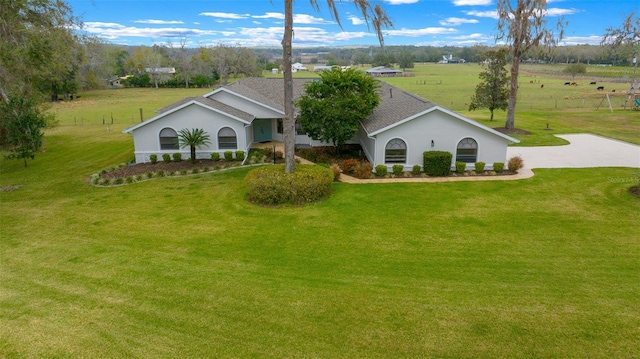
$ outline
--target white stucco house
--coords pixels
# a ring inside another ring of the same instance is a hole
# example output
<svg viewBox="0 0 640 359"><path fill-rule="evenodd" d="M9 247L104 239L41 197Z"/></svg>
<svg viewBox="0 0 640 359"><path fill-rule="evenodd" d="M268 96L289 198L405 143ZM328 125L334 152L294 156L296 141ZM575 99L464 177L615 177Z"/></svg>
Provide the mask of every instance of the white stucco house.
<svg viewBox="0 0 640 359"><path fill-rule="evenodd" d="M244 78L199 97L187 98L160 110L158 115L123 131L133 136L136 163L149 162L149 155L179 152L188 158L189 148L179 148L177 144L177 132L182 129L201 128L211 136L211 144L197 150L197 158L209 158L212 152L219 152L241 150L247 151L256 143L283 140L284 95L282 79L270 78ZM518 140L506 135L429 101L380 81L381 103L370 117L362 123L352 142L360 144L372 165L385 164L390 168L396 164L403 164L406 170L423 163L423 152L433 150L447 151L453 153L452 168L456 168L454 161L466 161L471 169L475 162L483 161L490 170L494 162L506 162L507 145ZM306 136L302 128L296 126L296 146L318 146L325 145ZM304 92L304 84L315 79L294 79L294 98L298 97Z"/></svg>

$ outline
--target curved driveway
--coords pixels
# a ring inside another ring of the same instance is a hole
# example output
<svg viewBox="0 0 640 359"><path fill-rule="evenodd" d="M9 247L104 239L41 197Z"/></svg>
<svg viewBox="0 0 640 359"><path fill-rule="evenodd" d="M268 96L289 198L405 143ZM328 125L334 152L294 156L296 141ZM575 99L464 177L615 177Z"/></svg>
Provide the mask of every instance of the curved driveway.
<svg viewBox="0 0 640 359"><path fill-rule="evenodd" d="M591 134L569 134L556 136L566 140L571 144L562 146L518 147L507 147L507 158L520 155L524 162L524 168L530 169L537 168L577 168L600 167L629 167L640 168L640 146Z"/></svg>

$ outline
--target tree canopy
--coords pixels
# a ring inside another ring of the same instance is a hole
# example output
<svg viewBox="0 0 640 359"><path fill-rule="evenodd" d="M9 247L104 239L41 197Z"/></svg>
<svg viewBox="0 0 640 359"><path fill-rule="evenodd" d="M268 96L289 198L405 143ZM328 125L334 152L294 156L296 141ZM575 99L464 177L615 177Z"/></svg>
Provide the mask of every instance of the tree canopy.
<svg viewBox="0 0 640 359"><path fill-rule="evenodd" d="M283 129L285 160L285 172L289 173L294 171L295 167L295 160L294 156L295 146L295 127L294 110L293 87L293 77L291 68L292 62L293 20L293 0L284 0L285 17L284 20L284 33L282 42L283 54L284 88L284 114ZM392 22L379 4L373 6L369 0L350 0L360 12L365 21L373 26L381 45L385 45L382 32L383 27L387 27L392 26ZM327 4L331 11L336 22L340 25L340 21L336 2L333 0L327 0ZM319 10L318 0L310 0L311 5L317 10Z"/></svg>
<svg viewBox="0 0 640 359"><path fill-rule="evenodd" d="M507 50L503 48L495 51L488 51L486 54L486 60L480 65L484 68L479 75L480 83L476 86L475 93L472 97L469 107L470 111L483 108L489 109L491 114L490 120L494 120L494 110L498 109L502 110L506 110L508 105L509 90L508 86L509 82L509 76L508 72L505 68L507 62L506 58Z"/></svg>
<svg viewBox="0 0 640 359"><path fill-rule="evenodd" d="M547 27L547 0L515 0L515 5L513 0L497 0L498 28L497 40L506 40L512 58L510 90L505 128L512 130L515 126L515 110L517 97L519 68L521 57L531 49L539 45L554 46L563 36L563 26L561 18L554 28L559 31L556 38L553 30Z"/></svg>
<svg viewBox="0 0 640 359"><path fill-rule="evenodd" d="M42 144L43 130L46 126L50 117L46 115L41 105L49 98L56 99L58 93L75 91L75 79L82 56L80 42L73 29L81 25L79 20L74 17L70 8L63 0L17 0L15 1L0 1L0 68L0 99L3 103L0 119L0 145L14 154L9 157L32 158Z"/></svg>
<svg viewBox="0 0 640 359"><path fill-rule="evenodd" d="M315 140L331 143L335 146L340 146L355 136L360 122L365 120L380 103L380 98L377 92L379 85L374 78L361 71L353 69L347 69L343 71L339 69L321 72L321 79L310 83L306 85L305 92L299 99L297 103L300 109L300 113L297 120L309 137Z"/></svg>
<svg viewBox="0 0 640 359"><path fill-rule="evenodd" d="M202 129L194 129L188 130L190 129L181 129L178 133L178 138L180 147L190 146L190 162L195 164L196 160L196 147L198 147L210 144L210 136Z"/></svg>

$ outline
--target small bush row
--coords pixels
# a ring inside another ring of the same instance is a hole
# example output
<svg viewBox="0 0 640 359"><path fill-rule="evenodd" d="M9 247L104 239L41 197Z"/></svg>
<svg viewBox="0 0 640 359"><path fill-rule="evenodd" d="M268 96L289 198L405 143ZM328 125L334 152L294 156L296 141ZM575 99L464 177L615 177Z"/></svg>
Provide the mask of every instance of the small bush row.
<svg viewBox="0 0 640 359"><path fill-rule="evenodd" d="M182 154L178 152L172 154L164 153L162 154L162 158L163 162L167 163L174 162L182 162ZM223 157L225 161L234 161L234 151L223 151ZM237 150L235 153L235 160L239 161L243 161L245 158L245 151L241 150ZM158 163L158 154L149 154L149 160L152 165ZM221 161L220 153L216 152L212 152L210 158L214 161Z"/></svg>

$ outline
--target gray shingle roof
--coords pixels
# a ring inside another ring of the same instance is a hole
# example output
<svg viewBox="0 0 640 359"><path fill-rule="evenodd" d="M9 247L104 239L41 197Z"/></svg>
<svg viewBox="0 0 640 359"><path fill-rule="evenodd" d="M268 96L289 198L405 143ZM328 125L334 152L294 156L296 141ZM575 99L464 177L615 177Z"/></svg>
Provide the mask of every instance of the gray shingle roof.
<svg viewBox="0 0 640 359"><path fill-rule="evenodd" d="M244 78L223 87L227 89L241 95L252 99L280 111L284 112L284 80L277 78ZM294 100L304 93L304 84L314 80L313 78L295 78L293 81L293 90Z"/></svg>
<svg viewBox="0 0 640 359"><path fill-rule="evenodd" d="M400 89L383 82L379 82L380 86L380 93L381 101L379 105L368 119L363 122L363 126L366 132L370 134L428 110L436 106L436 104L420 97L406 92Z"/></svg>
<svg viewBox="0 0 640 359"><path fill-rule="evenodd" d="M219 101L204 97L189 97L184 99L157 111L161 114L170 111L192 101L195 101L206 106L219 110L230 115L241 119L245 121L250 122L256 117L251 114L247 113L236 108L225 104Z"/></svg>
<svg viewBox="0 0 640 359"><path fill-rule="evenodd" d="M362 123L367 133L371 133L394 124L407 118L423 112L438 105L392 86L384 82L379 82L380 88L381 103L370 117ZM283 79L273 78L244 78L224 87L229 90L262 103L278 110L284 111L284 88ZM294 86L294 100L304 93L304 84L314 80L314 78L295 78L293 82Z"/></svg>

